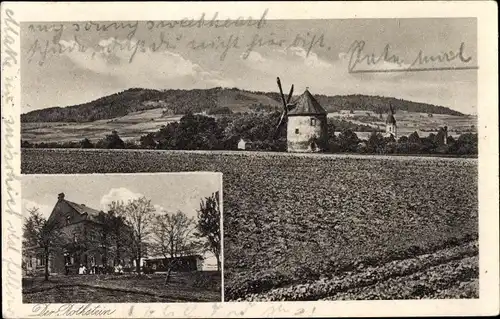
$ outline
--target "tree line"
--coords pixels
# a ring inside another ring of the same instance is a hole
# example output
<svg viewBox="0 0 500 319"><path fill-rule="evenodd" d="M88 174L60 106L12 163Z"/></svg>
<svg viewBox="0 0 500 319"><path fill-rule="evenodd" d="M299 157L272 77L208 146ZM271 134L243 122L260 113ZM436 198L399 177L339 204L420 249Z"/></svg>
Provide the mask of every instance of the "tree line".
<svg viewBox="0 0 500 319"><path fill-rule="evenodd" d="M275 135L275 128L280 116L279 112L261 114L233 115L213 117L196 114L188 114L182 117L179 122L173 122L166 125L157 131L146 134L140 137L138 144L130 141L125 142L120 138L118 132L115 131L93 144L87 137L78 142L52 143L31 143L23 140L20 145L25 148L82 148L129 149L196 150L236 150L239 139L244 139L251 142L246 149L260 151L286 151L286 126ZM477 134L471 133L465 133L456 138L448 136L445 144L444 137L444 132L441 128L437 134L432 133L425 137L420 137L416 131L408 136L402 136L397 139L384 137L381 131L366 125L359 125L342 119L328 118L327 125L328 133L325 152L332 153L401 154L424 154L477 155ZM370 138L364 140L360 139L355 132L371 132Z"/></svg>
<svg viewBox="0 0 500 319"><path fill-rule="evenodd" d="M193 254L202 254L208 251L212 252L217 261L217 270L220 271L221 264L220 211L219 192L215 192L210 196L201 200L197 218L191 217L180 211L173 214L157 210L146 196L126 202L114 202L110 204L107 212L101 212L96 218L100 226L85 230L77 234L74 230L69 230L62 225L58 221L44 218L37 207L29 209L28 216L23 223L23 253L29 256L29 251L35 249L44 259L44 276L47 281L49 277L49 260L56 254L62 254L64 250L86 252L97 250L101 253L103 264L107 265L110 257L116 266L124 256L130 256L135 262L136 267L135 272L140 275L142 270L140 261L144 256L152 254L170 258L165 279L165 284L169 282L171 274L180 257ZM73 239L78 235L78 240Z"/></svg>

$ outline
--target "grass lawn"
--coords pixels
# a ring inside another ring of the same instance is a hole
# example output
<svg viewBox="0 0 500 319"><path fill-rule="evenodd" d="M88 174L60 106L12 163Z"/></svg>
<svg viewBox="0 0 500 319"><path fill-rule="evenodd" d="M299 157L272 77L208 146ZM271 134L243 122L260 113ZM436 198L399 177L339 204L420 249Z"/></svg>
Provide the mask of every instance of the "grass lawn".
<svg viewBox="0 0 500 319"><path fill-rule="evenodd" d="M49 281L44 281L42 277L29 277L23 278L23 303L85 303L89 302L104 303L135 302L221 302L221 276L219 272L194 272L192 273L179 273L173 274L169 284L164 286L164 274L142 275L75 275L71 276L57 275L50 276Z"/></svg>

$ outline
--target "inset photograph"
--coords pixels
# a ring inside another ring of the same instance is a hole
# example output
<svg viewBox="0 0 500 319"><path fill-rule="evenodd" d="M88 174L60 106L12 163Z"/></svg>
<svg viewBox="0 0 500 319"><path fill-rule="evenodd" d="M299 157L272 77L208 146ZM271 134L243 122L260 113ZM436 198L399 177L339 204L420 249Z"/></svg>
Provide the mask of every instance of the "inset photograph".
<svg viewBox="0 0 500 319"><path fill-rule="evenodd" d="M52 175L22 175L23 242L23 270L22 287L23 303L89 303L218 302L222 300L221 278L222 268L221 244L222 196L222 174L198 172L192 173L118 174Z"/></svg>

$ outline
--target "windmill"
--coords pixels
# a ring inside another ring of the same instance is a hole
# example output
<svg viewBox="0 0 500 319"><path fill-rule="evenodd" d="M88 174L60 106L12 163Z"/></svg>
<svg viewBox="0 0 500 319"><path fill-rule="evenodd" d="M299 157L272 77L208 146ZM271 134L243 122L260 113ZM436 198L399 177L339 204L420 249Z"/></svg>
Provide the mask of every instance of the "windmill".
<svg viewBox="0 0 500 319"><path fill-rule="evenodd" d="M275 138L277 137L283 124L284 123L289 111L293 109L293 105L290 104L293 93L294 87L293 83L290 90L290 91L286 100L283 92L281 82L279 77L277 77L277 83L280 93L281 98L283 103L283 110L278 123L276 127L275 134Z"/></svg>
<svg viewBox="0 0 500 319"><path fill-rule="evenodd" d="M327 113L310 92L308 88L292 103L290 103L293 93L294 86L292 85L288 96L285 100L279 76L277 82L283 104L283 111L276 127L275 138L277 137L284 122L287 122L287 152L318 152L322 151L326 148L327 134Z"/></svg>

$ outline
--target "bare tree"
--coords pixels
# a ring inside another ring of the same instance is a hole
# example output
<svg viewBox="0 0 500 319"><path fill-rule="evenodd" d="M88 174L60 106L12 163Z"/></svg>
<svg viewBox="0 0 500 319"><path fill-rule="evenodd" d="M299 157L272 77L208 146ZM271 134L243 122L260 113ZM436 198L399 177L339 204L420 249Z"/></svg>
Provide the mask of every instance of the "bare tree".
<svg viewBox="0 0 500 319"><path fill-rule="evenodd" d="M136 264L137 275L141 273L140 261L145 251L147 241L151 233L154 220L154 215L155 209L150 200L146 199L146 197L142 197L137 199L131 200L125 205L123 202L113 202L110 206L110 210L114 211L120 216L124 217L126 224L130 227L131 243L131 248Z"/></svg>
<svg viewBox="0 0 500 319"><path fill-rule="evenodd" d="M221 249L220 222L221 215L220 213L219 192L217 191L200 203L200 210L198 211L197 236L199 237L206 238L206 248L215 255L217 262L217 270L220 271L221 265L220 257Z"/></svg>
<svg viewBox="0 0 500 319"><path fill-rule="evenodd" d="M50 255L57 251L62 244L62 235L56 222L48 222L41 214L37 207L28 210L30 215L26 220L23 226L23 230L24 244L30 247L41 248L43 251L42 257L44 258L45 265L44 278L47 282L49 278L49 265Z"/></svg>
<svg viewBox="0 0 500 319"><path fill-rule="evenodd" d="M118 216L114 210L110 210L106 213L102 212L98 215L98 220L102 223L102 227L100 230L100 245L103 255L103 261L104 265L108 265L108 258L111 256L113 260L113 265L118 265L122 257L128 253L131 249L127 249L130 245L130 232L123 216Z"/></svg>
<svg viewBox="0 0 500 319"><path fill-rule="evenodd" d="M180 211L174 214L163 213L155 215L155 224L153 228L153 234L152 238L156 252L167 258L171 258L167 266L167 274L165 278L165 285L169 282L172 271L178 262L178 258L187 255L196 251L198 246L194 236L193 235L196 225L194 218L188 218L187 215Z"/></svg>

